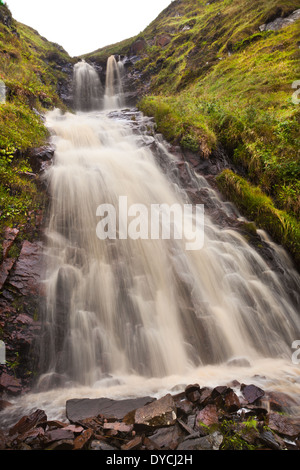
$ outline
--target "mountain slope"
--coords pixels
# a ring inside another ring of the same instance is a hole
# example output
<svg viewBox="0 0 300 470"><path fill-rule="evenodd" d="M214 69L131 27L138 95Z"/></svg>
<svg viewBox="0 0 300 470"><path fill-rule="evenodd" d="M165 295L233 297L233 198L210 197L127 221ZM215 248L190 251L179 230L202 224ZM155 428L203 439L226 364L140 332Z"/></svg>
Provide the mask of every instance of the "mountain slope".
<svg viewBox="0 0 300 470"><path fill-rule="evenodd" d="M300 108L295 88L300 77L300 12L292 13L300 8L300 0L258 0L254 2L247 0L175 0L138 36L120 44L99 50L89 55L90 61L104 60L107 53L138 54L140 58L129 71L135 87L144 95L138 106L142 111L155 117L159 130L168 140L196 153L200 158L208 158L220 144L231 158L239 175L226 171L217 178L219 187L227 197L234 201L246 215L256 221L259 227L266 228L276 241L285 245L299 264L300 260L300 177L299 136Z"/></svg>

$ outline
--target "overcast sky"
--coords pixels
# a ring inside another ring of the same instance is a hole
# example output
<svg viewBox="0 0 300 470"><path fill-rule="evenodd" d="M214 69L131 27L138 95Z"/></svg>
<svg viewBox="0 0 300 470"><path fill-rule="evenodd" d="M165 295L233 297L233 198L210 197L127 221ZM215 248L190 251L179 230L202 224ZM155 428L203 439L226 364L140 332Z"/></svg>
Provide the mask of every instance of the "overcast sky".
<svg viewBox="0 0 300 470"><path fill-rule="evenodd" d="M60 44L71 56L75 56L93 51L101 47L129 38L138 34L156 18L160 12L170 4L172 0L6 0L14 18L18 21L32 27L49 40Z"/></svg>

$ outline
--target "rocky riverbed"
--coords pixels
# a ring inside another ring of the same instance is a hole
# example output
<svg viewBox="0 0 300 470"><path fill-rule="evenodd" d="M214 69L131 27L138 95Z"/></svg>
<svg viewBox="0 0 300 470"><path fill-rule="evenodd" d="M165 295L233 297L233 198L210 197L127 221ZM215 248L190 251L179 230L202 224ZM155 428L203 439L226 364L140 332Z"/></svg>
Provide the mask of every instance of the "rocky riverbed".
<svg viewBox="0 0 300 470"><path fill-rule="evenodd" d="M291 415L298 403L285 393L265 391L253 384L242 384L234 380L231 384L214 387L202 387L197 384L188 385L179 393L166 395L158 399L150 397L115 400L106 398L92 399L71 399L66 402L66 420L49 420L44 410L37 409L29 415L23 417L7 430L0 432L0 450L84 450L129 451L141 450L154 451L235 450L300 450L300 419ZM1 406L10 407L9 403L1 402Z"/></svg>

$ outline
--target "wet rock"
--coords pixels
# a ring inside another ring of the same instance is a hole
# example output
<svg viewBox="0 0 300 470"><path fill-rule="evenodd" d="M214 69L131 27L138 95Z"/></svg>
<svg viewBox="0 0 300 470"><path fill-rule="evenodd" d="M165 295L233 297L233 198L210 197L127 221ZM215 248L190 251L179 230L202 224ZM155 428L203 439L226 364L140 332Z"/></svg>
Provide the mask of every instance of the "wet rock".
<svg viewBox="0 0 300 470"><path fill-rule="evenodd" d="M230 367L232 366L235 367L251 367L251 365L248 359L244 357L234 357L236 358L229 359L226 364Z"/></svg>
<svg viewBox="0 0 300 470"><path fill-rule="evenodd" d="M28 416L25 416L20 419L9 431L9 435L12 436L16 434L23 434L29 431L35 427L47 421L47 417L44 411L42 410L36 410L36 411Z"/></svg>
<svg viewBox="0 0 300 470"><path fill-rule="evenodd" d="M55 441L55 442L48 446L47 446L46 450L72 450L73 448L73 440L69 439L71 440L66 439L66 440Z"/></svg>
<svg viewBox="0 0 300 470"><path fill-rule="evenodd" d="M19 233L19 229L15 228L6 227L4 233L4 241L2 246L3 252L2 250L2 255L4 260L7 258L9 251L14 242L16 238Z"/></svg>
<svg viewBox="0 0 300 470"><path fill-rule="evenodd" d="M164 397L136 410L135 415L135 428L139 429L142 428L153 428L158 427L171 426L175 424L177 416L176 411L176 406L172 396L169 394Z"/></svg>
<svg viewBox="0 0 300 470"><path fill-rule="evenodd" d="M117 448L113 446L106 442L99 440L93 440L89 446L89 449L92 450L113 451L119 450Z"/></svg>
<svg viewBox="0 0 300 470"><path fill-rule="evenodd" d="M75 423L85 419L101 415L107 418L113 418L119 420L123 420L123 418L131 412L153 401L154 399L150 397L143 397L143 398L120 400L114 400L106 398L94 399L76 399L68 400L66 404L66 414L69 421Z"/></svg>
<svg viewBox="0 0 300 470"><path fill-rule="evenodd" d="M37 296L41 294L40 285L41 274L40 271L42 263L41 262L41 251L40 246L36 243L31 243L26 240L23 243L20 255L11 273L9 281L10 285L18 290L24 296Z"/></svg>
<svg viewBox="0 0 300 470"><path fill-rule="evenodd" d="M197 384L193 384L195 385L188 385L185 389L185 393L187 398L190 402L195 403L200 400L200 386Z"/></svg>
<svg viewBox="0 0 300 470"><path fill-rule="evenodd" d="M276 391L277 392L275 392L270 391L265 393L264 399L268 401L271 410L274 411L281 412L285 410L289 410L293 408L295 406L297 406L297 402L292 397L285 393Z"/></svg>
<svg viewBox="0 0 300 470"><path fill-rule="evenodd" d="M143 441L143 437L141 436L136 436L135 438L131 440L127 443L121 446L121 450L125 451L132 450L137 450L142 445Z"/></svg>
<svg viewBox="0 0 300 470"><path fill-rule="evenodd" d="M268 427L272 430L282 435L294 438L298 437L300 434L300 427L293 424L290 418L279 414L275 412L271 412L269 415L268 420Z"/></svg>
<svg viewBox="0 0 300 470"><path fill-rule="evenodd" d="M171 427L167 427L158 429L150 438L157 448L163 450L168 450L166 449L175 450L177 447L179 442L185 438L186 434L178 424L174 425L176 426Z"/></svg>
<svg viewBox="0 0 300 470"><path fill-rule="evenodd" d="M74 443L73 450L81 450L87 447L87 446L89 442L92 438L94 434L93 430L91 429L87 429L74 440Z"/></svg>
<svg viewBox="0 0 300 470"><path fill-rule="evenodd" d="M9 402L5 400L0 400L0 412L5 409L13 405L12 404L12 403Z"/></svg>
<svg viewBox="0 0 300 470"><path fill-rule="evenodd" d="M9 274L13 267L16 260L11 258L7 258L9 259L4 260L0 268L0 289L2 289L9 275Z"/></svg>
<svg viewBox="0 0 300 470"><path fill-rule="evenodd" d="M122 422L115 422L111 423L104 423L103 428L105 430L112 430L123 433L128 433L132 431L133 429L133 425L129 425Z"/></svg>
<svg viewBox="0 0 300 470"><path fill-rule="evenodd" d="M255 403L255 402L263 397L265 393L263 390L255 385L251 384L249 385L241 384L241 391L246 401L250 404Z"/></svg>
<svg viewBox="0 0 300 470"><path fill-rule="evenodd" d="M201 423L207 426L210 426L219 422L219 417L216 405L212 404L207 404L197 415L196 420L196 424L199 428L201 426L200 422Z"/></svg>
<svg viewBox="0 0 300 470"><path fill-rule="evenodd" d="M72 430L65 428L58 428L60 429L55 429L47 432L45 435L45 439L47 443L51 443L55 441L68 440L72 439L72 441L75 437L74 433Z"/></svg>
<svg viewBox="0 0 300 470"><path fill-rule="evenodd" d="M265 431L260 434L259 439L261 443L274 450L281 450L282 448L275 438L272 432L270 431Z"/></svg>
<svg viewBox="0 0 300 470"><path fill-rule="evenodd" d="M212 389L208 387L202 387L200 391L200 395L199 404L203 405L203 406L209 403L209 401L213 398L211 397L212 391Z"/></svg>
<svg viewBox="0 0 300 470"><path fill-rule="evenodd" d="M198 438L192 439L188 439L179 444L177 448L178 451L204 450L219 450L220 447L223 441L223 435L218 432L214 432L213 434L206 436Z"/></svg>
<svg viewBox="0 0 300 470"><path fill-rule="evenodd" d="M223 406L225 410L231 413L237 411L240 407L241 406L240 401L238 397L234 391L232 389L228 389L228 390L225 395L224 398Z"/></svg>
<svg viewBox="0 0 300 470"><path fill-rule="evenodd" d="M22 390L22 388L21 381L13 376L10 375L5 372L1 374L0 379L0 391L15 395L19 394Z"/></svg>

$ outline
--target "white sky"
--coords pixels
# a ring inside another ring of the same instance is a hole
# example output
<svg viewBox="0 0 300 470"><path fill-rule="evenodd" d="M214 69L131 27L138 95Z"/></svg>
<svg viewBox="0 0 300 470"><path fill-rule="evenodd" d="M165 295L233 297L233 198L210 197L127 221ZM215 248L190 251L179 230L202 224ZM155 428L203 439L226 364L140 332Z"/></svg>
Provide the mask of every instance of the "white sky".
<svg viewBox="0 0 300 470"><path fill-rule="evenodd" d="M158 15L163 10L170 4L172 0L5 0L16 20L34 28L50 41L60 44L71 56L75 56L94 51L98 48L112 44L136 35L143 31Z"/></svg>

